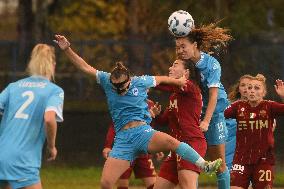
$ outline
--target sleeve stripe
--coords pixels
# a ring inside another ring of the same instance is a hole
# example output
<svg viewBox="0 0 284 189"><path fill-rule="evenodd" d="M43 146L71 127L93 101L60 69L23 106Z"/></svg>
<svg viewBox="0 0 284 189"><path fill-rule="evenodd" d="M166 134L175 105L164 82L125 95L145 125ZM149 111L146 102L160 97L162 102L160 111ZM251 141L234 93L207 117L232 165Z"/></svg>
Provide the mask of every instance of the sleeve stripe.
<svg viewBox="0 0 284 189"><path fill-rule="evenodd" d="M208 88L214 87L218 87L219 88L221 86L220 83L215 83L217 84L212 84L208 85L207 84Z"/></svg>
<svg viewBox="0 0 284 189"><path fill-rule="evenodd" d="M97 70L96 73L96 80L98 84L100 84L99 73L100 71Z"/></svg>
<svg viewBox="0 0 284 189"><path fill-rule="evenodd" d="M63 120L62 111L63 110L60 110L57 108L53 106L49 106L51 107L47 107L45 110L45 112L52 111L54 111L55 112L57 116L56 117L56 121L59 122L63 122L64 118Z"/></svg>
<svg viewBox="0 0 284 189"><path fill-rule="evenodd" d="M151 76L153 77L153 87L156 87L157 83L156 82L155 76Z"/></svg>

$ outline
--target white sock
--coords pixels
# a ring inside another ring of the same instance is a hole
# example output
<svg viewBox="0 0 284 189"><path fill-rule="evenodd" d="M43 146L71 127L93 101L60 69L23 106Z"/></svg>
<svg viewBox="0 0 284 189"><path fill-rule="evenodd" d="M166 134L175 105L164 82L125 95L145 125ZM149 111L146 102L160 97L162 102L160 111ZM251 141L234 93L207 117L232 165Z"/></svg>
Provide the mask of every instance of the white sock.
<svg viewBox="0 0 284 189"><path fill-rule="evenodd" d="M205 164L206 161L201 157L195 162L195 166L196 165L199 167L204 168Z"/></svg>

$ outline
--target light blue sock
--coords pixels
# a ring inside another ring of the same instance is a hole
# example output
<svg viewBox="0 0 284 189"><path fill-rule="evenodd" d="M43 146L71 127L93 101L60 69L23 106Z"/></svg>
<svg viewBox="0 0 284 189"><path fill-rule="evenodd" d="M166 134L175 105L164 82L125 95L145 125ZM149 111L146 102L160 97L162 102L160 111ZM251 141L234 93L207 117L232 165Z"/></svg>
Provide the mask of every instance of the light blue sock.
<svg viewBox="0 0 284 189"><path fill-rule="evenodd" d="M218 174L217 175L218 189L230 189L230 173L227 167L226 166L226 170L222 173Z"/></svg>
<svg viewBox="0 0 284 189"><path fill-rule="evenodd" d="M176 152L181 158L191 162L195 164L200 167L202 167L204 164L205 160L191 147L187 144L183 142L182 141L176 150Z"/></svg>

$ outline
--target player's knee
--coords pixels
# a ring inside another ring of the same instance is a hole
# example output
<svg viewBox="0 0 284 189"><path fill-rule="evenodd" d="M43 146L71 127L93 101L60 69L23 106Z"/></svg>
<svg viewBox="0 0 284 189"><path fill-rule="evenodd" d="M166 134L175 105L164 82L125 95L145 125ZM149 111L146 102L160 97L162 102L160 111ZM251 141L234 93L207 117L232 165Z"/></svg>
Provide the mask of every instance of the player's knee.
<svg viewBox="0 0 284 189"><path fill-rule="evenodd" d="M173 151L176 150L177 146L178 148L179 143L180 142L176 139L172 137L168 137L166 141L166 143L168 147L168 149Z"/></svg>
<svg viewBox="0 0 284 189"><path fill-rule="evenodd" d="M109 180L105 178L101 178L100 184L102 189L111 189L113 187L114 183L113 183Z"/></svg>

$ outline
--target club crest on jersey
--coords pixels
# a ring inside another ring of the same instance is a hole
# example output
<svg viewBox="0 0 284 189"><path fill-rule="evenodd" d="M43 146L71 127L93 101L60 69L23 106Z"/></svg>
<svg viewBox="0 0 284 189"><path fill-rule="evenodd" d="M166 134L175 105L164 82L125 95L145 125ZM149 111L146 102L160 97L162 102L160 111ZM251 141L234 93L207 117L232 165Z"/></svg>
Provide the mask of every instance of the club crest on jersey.
<svg viewBox="0 0 284 189"><path fill-rule="evenodd" d="M243 117L244 115L245 108L243 107L239 110L241 110L241 114L240 112L239 117Z"/></svg>
<svg viewBox="0 0 284 189"><path fill-rule="evenodd" d="M254 119L256 117L256 113L250 113L250 119Z"/></svg>
<svg viewBox="0 0 284 189"><path fill-rule="evenodd" d="M135 89L132 89L132 92L134 96L138 96L139 93L137 88L133 88Z"/></svg>
<svg viewBox="0 0 284 189"><path fill-rule="evenodd" d="M260 114L259 112L261 118L262 116L263 118L267 117L267 113L266 110L260 110Z"/></svg>

